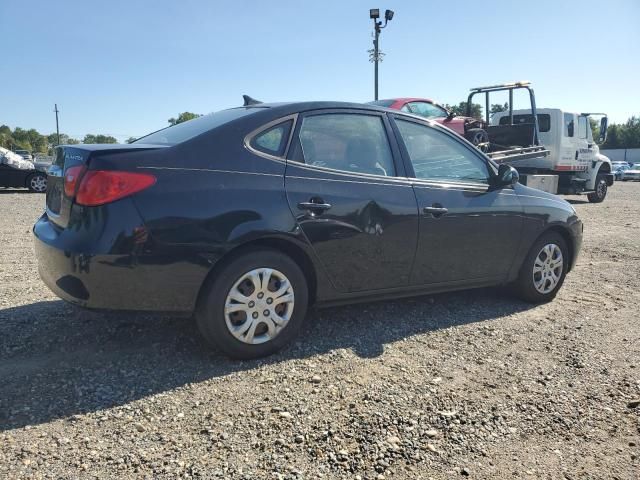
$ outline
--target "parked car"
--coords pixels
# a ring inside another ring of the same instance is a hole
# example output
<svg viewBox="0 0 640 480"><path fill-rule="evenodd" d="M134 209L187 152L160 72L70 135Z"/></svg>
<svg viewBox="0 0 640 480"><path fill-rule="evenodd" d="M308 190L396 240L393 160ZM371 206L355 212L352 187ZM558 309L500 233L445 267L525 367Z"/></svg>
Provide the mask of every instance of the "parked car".
<svg viewBox="0 0 640 480"><path fill-rule="evenodd" d="M626 162L622 161L615 161L613 162L612 163L612 170L614 173L614 179L617 180L622 180L624 176L624 172L632 167Z"/></svg>
<svg viewBox="0 0 640 480"><path fill-rule="evenodd" d="M441 125L413 115L369 105L332 102L255 104L221 111L152 133L128 145L73 145L58 147L50 172L45 212L33 227L40 277L62 299L90 308L165 311L193 314L205 339L233 358L252 358L270 354L291 341L303 323L308 307L363 302L468 288L508 284L525 301L544 302L553 299L576 260L581 245L582 224L571 205L560 198L519 184L517 171L505 164L499 167L469 143Z"/></svg>
<svg viewBox="0 0 640 480"><path fill-rule="evenodd" d="M0 187L11 188L27 188L31 191L41 193L45 192L47 183L46 168L40 166L36 166L33 162L26 160L21 156L4 148L0 148Z"/></svg>
<svg viewBox="0 0 640 480"><path fill-rule="evenodd" d="M634 164L634 165L625 170L623 175L622 177L622 181L640 181L640 164Z"/></svg>
<svg viewBox="0 0 640 480"><path fill-rule="evenodd" d="M21 156L24 160L33 161L33 157L32 153L27 150L15 150L15 153Z"/></svg>
<svg viewBox="0 0 640 480"><path fill-rule="evenodd" d="M369 102L369 104L376 105L415 114L435 121L447 127L457 133L461 136L467 138L473 145L480 146L488 141L488 137L484 123L480 120L471 117L459 116L445 107L428 98L394 98Z"/></svg>

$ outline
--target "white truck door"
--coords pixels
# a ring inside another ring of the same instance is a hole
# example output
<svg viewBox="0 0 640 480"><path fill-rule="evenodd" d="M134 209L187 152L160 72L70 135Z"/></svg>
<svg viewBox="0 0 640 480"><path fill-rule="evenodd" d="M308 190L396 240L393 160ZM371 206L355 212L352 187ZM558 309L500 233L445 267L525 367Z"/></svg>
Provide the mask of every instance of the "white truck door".
<svg viewBox="0 0 640 480"><path fill-rule="evenodd" d="M556 165L555 170L562 171L571 171L576 170L578 165L577 142L577 119L575 114L565 112L560 115L563 122L563 128L562 135L560 139L560 156Z"/></svg>
<svg viewBox="0 0 640 480"><path fill-rule="evenodd" d="M590 165L596 158L595 156L594 143L592 138L591 129L587 116L583 115L578 115L577 118L578 122L577 125L576 146L578 167L580 171L587 171Z"/></svg>

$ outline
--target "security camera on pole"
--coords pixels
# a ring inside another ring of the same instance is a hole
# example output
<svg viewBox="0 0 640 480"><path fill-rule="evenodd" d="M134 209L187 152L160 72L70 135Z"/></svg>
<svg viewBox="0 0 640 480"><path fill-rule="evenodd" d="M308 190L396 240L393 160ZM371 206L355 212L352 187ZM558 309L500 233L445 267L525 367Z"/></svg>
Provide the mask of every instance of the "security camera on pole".
<svg viewBox="0 0 640 480"><path fill-rule="evenodd" d="M374 82L374 100L378 100L378 64L382 59L383 53L379 51L379 37L381 30L386 27L388 22L394 17L394 11L386 9L385 14L385 19L384 24L379 20L380 13L380 9L370 9L370 17L374 22L374 49L369 51L370 55L370 61L374 62L375 67L374 74L375 79Z"/></svg>

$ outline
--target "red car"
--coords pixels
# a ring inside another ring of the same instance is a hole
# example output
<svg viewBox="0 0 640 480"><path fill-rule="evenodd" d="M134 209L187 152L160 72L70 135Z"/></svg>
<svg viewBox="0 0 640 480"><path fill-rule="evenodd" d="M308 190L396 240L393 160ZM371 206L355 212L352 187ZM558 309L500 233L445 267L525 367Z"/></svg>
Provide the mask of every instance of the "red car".
<svg viewBox="0 0 640 480"><path fill-rule="evenodd" d="M368 102L372 104L411 113L431 119L445 126L464 137L476 146L488 142L488 135L484 128L484 122L474 118L459 116L430 99L422 98L395 98Z"/></svg>

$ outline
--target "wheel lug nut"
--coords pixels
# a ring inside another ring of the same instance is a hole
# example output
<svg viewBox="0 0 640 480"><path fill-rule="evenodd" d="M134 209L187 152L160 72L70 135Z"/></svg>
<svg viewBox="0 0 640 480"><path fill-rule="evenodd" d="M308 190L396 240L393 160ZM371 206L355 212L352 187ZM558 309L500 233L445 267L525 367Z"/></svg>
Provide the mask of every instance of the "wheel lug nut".
<svg viewBox="0 0 640 480"><path fill-rule="evenodd" d="M268 298L267 300L267 304L271 304L273 303L273 299L272 298Z"/></svg>
<svg viewBox="0 0 640 480"><path fill-rule="evenodd" d="M261 293L258 293L257 297L260 299L261 299L265 296L264 295L261 291Z"/></svg>
<svg viewBox="0 0 640 480"><path fill-rule="evenodd" d="M251 309L252 308L255 306L255 302L251 301L250 301L248 305Z"/></svg>
<svg viewBox="0 0 640 480"><path fill-rule="evenodd" d="M256 319L257 319L259 315L258 312L254 312L252 315L253 318Z"/></svg>
<svg viewBox="0 0 640 480"><path fill-rule="evenodd" d="M270 311L268 310L264 310L263 314L265 315L263 316L268 316L270 315Z"/></svg>

